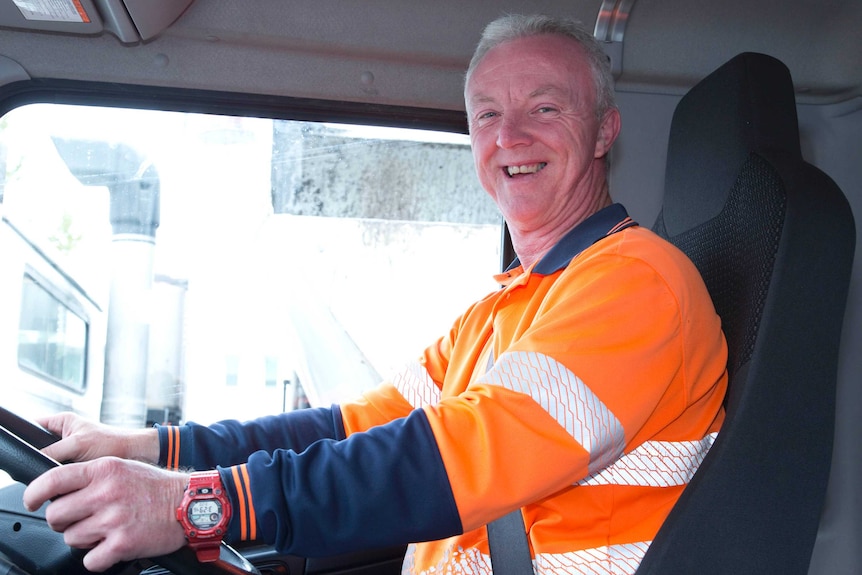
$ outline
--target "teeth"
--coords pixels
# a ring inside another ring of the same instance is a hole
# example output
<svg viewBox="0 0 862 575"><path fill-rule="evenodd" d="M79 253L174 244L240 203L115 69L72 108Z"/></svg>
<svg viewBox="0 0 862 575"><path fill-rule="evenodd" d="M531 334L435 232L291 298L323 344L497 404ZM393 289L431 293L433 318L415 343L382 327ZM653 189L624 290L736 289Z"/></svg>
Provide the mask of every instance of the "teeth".
<svg viewBox="0 0 862 575"><path fill-rule="evenodd" d="M518 174L523 174L536 173L542 169L547 165L544 161L540 163L526 165L516 166L508 166L506 169L509 176L512 176Z"/></svg>

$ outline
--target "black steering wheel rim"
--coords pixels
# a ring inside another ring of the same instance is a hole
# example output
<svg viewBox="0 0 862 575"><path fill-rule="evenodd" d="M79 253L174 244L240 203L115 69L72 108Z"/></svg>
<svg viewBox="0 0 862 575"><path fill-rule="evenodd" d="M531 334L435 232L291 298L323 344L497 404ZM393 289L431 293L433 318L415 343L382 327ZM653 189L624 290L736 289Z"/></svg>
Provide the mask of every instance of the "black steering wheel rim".
<svg viewBox="0 0 862 575"><path fill-rule="evenodd" d="M56 435L0 406L0 469L4 470L16 481L27 484L43 473L61 464L42 453L40 449L58 440ZM171 571L176 575L199 575L203 573L211 573L217 575L259 575L258 570L236 551L222 542L219 561L205 564L198 562L196 555L189 547L185 547L168 555L150 558L155 563Z"/></svg>

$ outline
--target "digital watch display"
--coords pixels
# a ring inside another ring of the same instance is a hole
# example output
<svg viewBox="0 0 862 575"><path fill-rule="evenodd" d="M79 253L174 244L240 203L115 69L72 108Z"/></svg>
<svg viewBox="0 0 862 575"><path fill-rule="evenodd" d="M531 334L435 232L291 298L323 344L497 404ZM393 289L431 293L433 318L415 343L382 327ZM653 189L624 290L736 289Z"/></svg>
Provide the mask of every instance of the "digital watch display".
<svg viewBox="0 0 862 575"><path fill-rule="evenodd" d="M191 524L200 530L207 530L213 528L221 519L223 512L222 504L218 500L212 499L192 500L188 508L188 518Z"/></svg>
<svg viewBox="0 0 862 575"><path fill-rule="evenodd" d="M219 473L214 471L192 473L181 504L176 511L176 517L182 526L189 544L195 551L200 562L210 562L218 559L222 539L226 531L230 518L230 504L222 485Z"/></svg>

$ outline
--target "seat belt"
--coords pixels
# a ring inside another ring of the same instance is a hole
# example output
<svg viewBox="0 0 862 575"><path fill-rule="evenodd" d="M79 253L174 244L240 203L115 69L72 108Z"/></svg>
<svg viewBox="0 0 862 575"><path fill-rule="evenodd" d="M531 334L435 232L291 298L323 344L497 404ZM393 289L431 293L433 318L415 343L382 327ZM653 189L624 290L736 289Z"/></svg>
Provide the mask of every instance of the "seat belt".
<svg viewBox="0 0 862 575"><path fill-rule="evenodd" d="M534 571L523 517L520 508L515 510L487 524L488 540L493 575L533 575Z"/></svg>

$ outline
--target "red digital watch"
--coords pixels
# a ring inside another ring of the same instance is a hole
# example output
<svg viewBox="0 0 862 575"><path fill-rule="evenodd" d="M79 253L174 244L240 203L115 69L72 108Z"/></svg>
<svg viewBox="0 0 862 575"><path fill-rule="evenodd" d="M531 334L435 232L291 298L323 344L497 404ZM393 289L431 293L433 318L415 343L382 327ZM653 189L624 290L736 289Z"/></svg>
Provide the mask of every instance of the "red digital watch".
<svg viewBox="0 0 862 575"><path fill-rule="evenodd" d="M230 503L222 485L218 471L193 472L182 501L176 512L176 517L182 526L190 547L195 551L200 562L212 562L219 558L221 541L226 533L231 514Z"/></svg>

